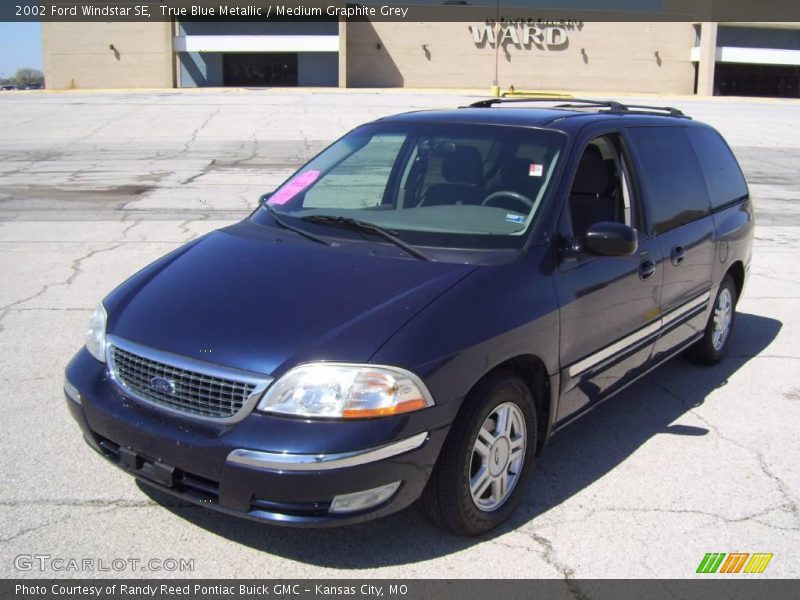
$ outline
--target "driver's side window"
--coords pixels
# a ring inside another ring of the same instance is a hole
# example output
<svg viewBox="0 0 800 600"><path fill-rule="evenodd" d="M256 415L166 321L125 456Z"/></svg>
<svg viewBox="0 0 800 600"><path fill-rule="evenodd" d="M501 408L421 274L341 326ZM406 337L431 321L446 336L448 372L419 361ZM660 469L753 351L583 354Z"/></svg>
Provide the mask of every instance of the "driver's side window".
<svg viewBox="0 0 800 600"><path fill-rule="evenodd" d="M635 227L628 172L620 148L620 142L618 136L606 135L594 139L587 146L579 162L569 196L568 207L572 228L572 235L579 239L583 238L590 227L599 222L616 222Z"/></svg>

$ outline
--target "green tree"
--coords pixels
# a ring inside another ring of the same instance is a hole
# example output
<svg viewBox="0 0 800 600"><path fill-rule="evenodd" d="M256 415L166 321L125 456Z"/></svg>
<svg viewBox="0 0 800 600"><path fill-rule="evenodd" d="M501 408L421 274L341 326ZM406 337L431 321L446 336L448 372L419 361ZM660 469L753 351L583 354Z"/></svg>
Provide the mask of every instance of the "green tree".
<svg viewBox="0 0 800 600"><path fill-rule="evenodd" d="M13 83L18 86L39 85L44 85L44 74L39 70L31 68L20 68L12 78Z"/></svg>

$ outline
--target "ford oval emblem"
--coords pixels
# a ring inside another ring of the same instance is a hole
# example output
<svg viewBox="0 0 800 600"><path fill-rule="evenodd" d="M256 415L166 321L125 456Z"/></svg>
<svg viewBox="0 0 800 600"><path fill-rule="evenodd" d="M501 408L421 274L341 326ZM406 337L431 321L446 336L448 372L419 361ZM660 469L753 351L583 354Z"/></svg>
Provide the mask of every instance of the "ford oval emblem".
<svg viewBox="0 0 800 600"><path fill-rule="evenodd" d="M174 382L161 376L156 376L150 379L150 387L155 391L166 394L170 395L174 395L175 391L176 391Z"/></svg>

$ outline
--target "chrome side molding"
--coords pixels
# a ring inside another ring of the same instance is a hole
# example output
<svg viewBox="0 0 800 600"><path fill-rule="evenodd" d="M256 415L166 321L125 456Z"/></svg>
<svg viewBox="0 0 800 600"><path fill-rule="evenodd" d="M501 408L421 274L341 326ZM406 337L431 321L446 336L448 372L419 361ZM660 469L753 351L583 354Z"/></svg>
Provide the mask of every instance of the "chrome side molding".
<svg viewBox="0 0 800 600"><path fill-rule="evenodd" d="M631 347L648 337L660 331L679 319L688 315L706 304L710 298L710 290L663 315L656 320L627 336L596 352L572 364L568 370L569 376L574 377L579 375L614 355Z"/></svg>

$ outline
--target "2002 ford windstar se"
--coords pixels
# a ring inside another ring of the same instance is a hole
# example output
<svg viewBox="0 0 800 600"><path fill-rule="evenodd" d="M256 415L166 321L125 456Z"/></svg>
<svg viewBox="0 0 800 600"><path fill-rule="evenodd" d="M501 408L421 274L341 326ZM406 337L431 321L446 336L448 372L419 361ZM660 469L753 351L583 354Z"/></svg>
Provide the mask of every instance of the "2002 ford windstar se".
<svg viewBox="0 0 800 600"><path fill-rule="evenodd" d="M86 344L67 367L65 390L70 410L91 447L144 482L181 497L230 514L286 525L331 525L359 522L398 511L420 498L433 520L453 531L474 536L506 520L522 497L536 456L552 434L678 352L710 365L726 354L751 254L753 219L746 181L727 144L716 131L672 109L575 100L524 105L494 98L457 110L415 112L382 119L353 130L305 165L243 221L190 242L137 273L104 299L91 319Z"/></svg>

